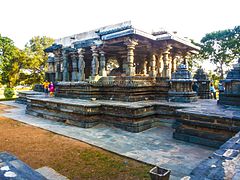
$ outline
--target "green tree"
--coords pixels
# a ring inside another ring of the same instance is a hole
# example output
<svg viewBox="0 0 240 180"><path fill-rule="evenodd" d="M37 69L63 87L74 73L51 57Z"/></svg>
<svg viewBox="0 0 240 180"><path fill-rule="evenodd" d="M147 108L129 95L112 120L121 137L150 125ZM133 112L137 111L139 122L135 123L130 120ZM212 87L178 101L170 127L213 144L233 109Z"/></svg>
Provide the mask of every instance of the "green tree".
<svg viewBox="0 0 240 180"><path fill-rule="evenodd" d="M201 55L204 59L208 59L212 62L217 66L216 70L219 74L222 80L225 72L223 67L229 67L233 61L235 59L239 58L240 54L240 26L236 26L235 28L231 29L223 30L206 34L202 39L201 42L201 49L200 53Z"/></svg>
<svg viewBox="0 0 240 180"><path fill-rule="evenodd" d="M29 75L25 75L27 76L27 80L26 82L27 84L31 84L42 83L44 79L44 75L46 70L46 62L48 58L48 55L44 52L44 48L45 49L53 44L54 40L54 39L43 36L45 37L43 37L35 36L37 37L33 37L26 45L24 50L28 56L29 57L29 61L26 64L25 68L30 72Z"/></svg>
<svg viewBox="0 0 240 180"><path fill-rule="evenodd" d="M15 86L16 86L20 79L19 78L20 69L23 67L26 59L27 58L25 53L14 46L14 42L9 38L8 37L4 37L0 35L0 80L1 84L8 85L6 86L11 88Z"/></svg>

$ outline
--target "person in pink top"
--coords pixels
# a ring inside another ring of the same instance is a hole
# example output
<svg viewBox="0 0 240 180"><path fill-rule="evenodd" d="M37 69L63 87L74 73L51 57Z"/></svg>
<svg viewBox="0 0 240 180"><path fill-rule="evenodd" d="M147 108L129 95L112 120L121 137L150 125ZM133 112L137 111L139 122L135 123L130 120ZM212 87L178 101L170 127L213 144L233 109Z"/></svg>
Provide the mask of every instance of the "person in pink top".
<svg viewBox="0 0 240 180"><path fill-rule="evenodd" d="M51 97L53 97L55 88L53 83L52 81L49 85L50 98Z"/></svg>

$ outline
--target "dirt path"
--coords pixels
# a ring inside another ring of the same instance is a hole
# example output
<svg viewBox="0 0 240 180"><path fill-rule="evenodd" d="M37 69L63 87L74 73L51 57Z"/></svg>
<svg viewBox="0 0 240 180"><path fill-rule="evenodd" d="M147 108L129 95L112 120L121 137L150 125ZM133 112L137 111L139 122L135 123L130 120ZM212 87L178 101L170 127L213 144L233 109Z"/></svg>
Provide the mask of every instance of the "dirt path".
<svg viewBox="0 0 240 180"><path fill-rule="evenodd" d="M35 169L45 166L49 166L70 179L149 179L148 171L150 170L151 166L140 163L117 155L92 146L82 142L68 138L31 126L1 116L1 113L10 106L0 105L0 152L5 151L10 152Z"/></svg>

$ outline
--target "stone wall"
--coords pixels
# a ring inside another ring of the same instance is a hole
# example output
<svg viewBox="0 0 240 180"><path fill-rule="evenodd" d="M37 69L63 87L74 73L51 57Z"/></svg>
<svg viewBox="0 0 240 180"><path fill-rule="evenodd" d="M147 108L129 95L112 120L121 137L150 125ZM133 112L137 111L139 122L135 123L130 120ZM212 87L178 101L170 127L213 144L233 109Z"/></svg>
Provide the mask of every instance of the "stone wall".
<svg viewBox="0 0 240 180"><path fill-rule="evenodd" d="M222 180L227 179L231 179L236 180L240 179L240 132L239 132L225 143L216 151L209 157L205 160L200 163L191 173L189 177L185 177L192 180L198 180L215 179Z"/></svg>
<svg viewBox="0 0 240 180"><path fill-rule="evenodd" d="M236 118L221 117L212 115L203 114L199 113L199 114L188 112L179 112L180 117L176 119L175 130L174 134L173 132L173 137L177 139L185 141L204 145L218 148L220 146L238 132L240 131L240 124L238 119Z"/></svg>

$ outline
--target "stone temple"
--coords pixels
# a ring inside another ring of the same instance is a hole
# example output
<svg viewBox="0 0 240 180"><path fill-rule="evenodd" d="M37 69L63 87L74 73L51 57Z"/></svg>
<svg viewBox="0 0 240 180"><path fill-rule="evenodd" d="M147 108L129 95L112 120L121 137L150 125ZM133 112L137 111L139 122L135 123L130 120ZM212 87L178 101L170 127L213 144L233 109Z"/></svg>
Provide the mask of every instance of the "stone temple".
<svg viewBox="0 0 240 180"><path fill-rule="evenodd" d="M48 61L49 68L46 76L50 81L57 82L56 87L56 96L63 97L107 99L126 101L135 101L147 99L168 99L168 92L170 89L170 84L168 80L171 79L171 75L176 71L178 65L183 64L188 68L188 58L200 49L191 43L188 39L178 37L176 33L170 33L165 31L155 32L151 34L145 32L137 29L129 22L125 22L118 24L104 27L87 32L82 33L56 40L54 44L44 51L51 54ZM189 81L191 87L191 81Z"/></svg>
<svg viewBox="0 0 240 180"><path fill-rule="evenodd" d="M143 142L142 146L133 147L135 143L128 144L117 148L113 152L123 152L123 147L129 147L133 148L143 147L139 154L143 153L142 157L138 157L139 151L133 153L133 158L149 163L172 169L173 176L179 179L185 175L184 179L240 179L240 107L229 105L239 105L240 60L229 73L225 82L226 91L220 95L219 103L215 100L209 98L209 80L203 70L199 69L193 79L188 69L188 58L200 49L184 38L180 38L177 34L164 31L156 32L150 34L137 29L129 22L108 26L56 40L54 44L45 50L50 55L48 61L48 70L46 74L47 79L54 82L56 86L55 97L49 97L37 92L20 92L17 102L27 103L26 114L44 118L41 122L31 121L34 125L39 124L52 130L56 130L52 125L53 121L59 121L64 128L55 132L61 133L71 125L98 131L102 131L100 125L105 124L107 129L106 139L99 146L110 141L108 132L118 130L120 139L133 137L134 142ZM182 145L195 146L189 142L218 149L199 164L195 160L206 151L202 148L193 151L185 149ZM147 135L148 140L144 141L140 136L152 130L157 131L157 137L161 137L156 145L152 139L155 134ZM194 82L198 83L199 87L198 95L191 89ZM170 140L168 135L164 134L163 127L170 131ZM184 156L178 154L177 150L183 151ZM168 141L174 140L174 146L170 145ZM110 147L119 143L112 141ZM152 147L147 150L145 149L148 144ZM70 132L70 137L77 132ZM155 156L151 156L151 152L155 152ZM53 120L49 125L48 119ZM90 135L87 129L85 134ZM157 155L159 162L155 161ZM86 141L86 136L81 137ZM149 131L141 132L149 129Z"/></svg>

